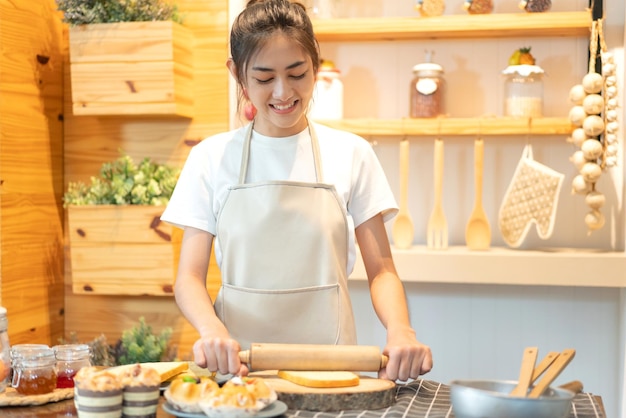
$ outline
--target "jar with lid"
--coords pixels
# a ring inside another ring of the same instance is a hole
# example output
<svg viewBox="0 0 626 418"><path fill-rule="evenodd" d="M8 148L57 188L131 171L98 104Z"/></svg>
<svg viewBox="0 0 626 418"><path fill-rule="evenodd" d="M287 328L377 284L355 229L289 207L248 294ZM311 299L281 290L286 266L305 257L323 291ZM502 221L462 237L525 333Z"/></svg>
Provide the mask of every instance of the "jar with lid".
<svg viewBox="0 0 626 418"><path fill-rule="evenodd" d="M343 95L344 91L343 84L340 77L340 72L335 66L333 62L324 60L319 69L310 106L309 115L310 118L320 120L338 120L343 118Z"/></svg>
<svg viewBox="0 0 626 418"><path fill-rule="evenodd" d="M14 345L11 349L11 356L13 375L11 385L19 393L25 395L33 395L44 394L53 392L56 387L57 380L56 365L56 359L53 350L48 346L44 344L20 344Z"/></svg>
<svg viewBox="0 0 626 418"><path fill-rule="evenodd" d="M543 114L543 78L544 72L541 67L534 65L513 65L506 68L503 72L505 79L504 93L505 97L504 108L504 115L516 117L541 117Z"/></svg>
<svg viewBox="0 0 626 418"><path fill-rule="evenodd" d="M445 83L443 76L444 72L442 67L438 64L430 62L431 53L427 53L427 59L425 63L418 64L413 67L413 78L410 84L410 118L430 118L439 116L445 114L444 105Z"/></svg>
<svg viewBox="0 0 626 418"><path fill-rule="evenodd" d="M57 381L56 388L70 388L74 387L74 381L73 379L77 372L83 367L92 366L90 348L88 344L67 344L65 345L56 345L53 349L56 359Z"/></svg>
<svg viewBox="0 0 626 418"><path fill-rule="evenodd" d="M4 392L7 386L10 373L10 349L8 331L8 326L7 311L5 307L0 307L0 393Z"/></svg>

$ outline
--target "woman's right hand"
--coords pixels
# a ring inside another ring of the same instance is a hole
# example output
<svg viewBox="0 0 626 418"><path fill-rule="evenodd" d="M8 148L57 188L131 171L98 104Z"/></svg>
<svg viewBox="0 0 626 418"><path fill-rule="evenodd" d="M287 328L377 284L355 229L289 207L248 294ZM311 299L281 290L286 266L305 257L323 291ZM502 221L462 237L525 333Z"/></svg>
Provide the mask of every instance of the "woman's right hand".
<svg viewBox="0 0 626 418"><path fill-rule="evenodd" d="M202 337L194 343L193 349L194 361L198 366L205 368L212 372L218 372L224 375L229 374L241 376L246 376L249 372L247 365L241 363L239 358L240 344L235 340L230 338L208 337Z"/></svg>

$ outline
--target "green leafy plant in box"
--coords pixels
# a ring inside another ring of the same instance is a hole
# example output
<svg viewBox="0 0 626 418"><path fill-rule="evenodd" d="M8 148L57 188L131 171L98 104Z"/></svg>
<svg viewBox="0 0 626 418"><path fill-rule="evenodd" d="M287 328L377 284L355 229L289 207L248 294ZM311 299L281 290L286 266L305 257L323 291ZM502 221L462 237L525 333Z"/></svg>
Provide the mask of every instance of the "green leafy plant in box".
<svg viewBox="0 0 626 418"><path fill-rule="evenodd" d="M63 21L71 25L77 25L101 23L131 22L150 21L166 21L171 20L178 23L182 22L177 5L169 1L161 0L56 0L58 9L64 13Z"/></svg>
<svg viewBox="0 0 626 418"><path fill-rule="evenodd" d="M164 206L168 203L178 179L179 169L165 165L155 163L146 157L137 165L129 155L122 155L119 159L102 165L99 177L91 177L90 185L83 182L69 182L67 191L64 196L64 207L71 205L145 205Z"/></svg>

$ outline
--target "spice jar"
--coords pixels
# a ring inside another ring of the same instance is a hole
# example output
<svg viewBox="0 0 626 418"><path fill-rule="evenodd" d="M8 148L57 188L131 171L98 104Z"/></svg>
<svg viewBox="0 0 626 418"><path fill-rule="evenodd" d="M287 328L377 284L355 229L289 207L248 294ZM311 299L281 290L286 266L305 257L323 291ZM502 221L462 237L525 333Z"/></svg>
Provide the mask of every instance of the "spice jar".
<svg viewBox="0 0 626 418"><path fill-rule="evenodd" d="M7 311L5 307L0 307L0 393L5 392L10 372L10 349L8 331L8 326Z"/></svg>
<svg viewBox="0 0 626 418"><path fill-rule="evenodd" d="M57 380L56 367L56 359L53 351L49 346L42 344L22 344L11 347L11 357L13 373L12 381L12 385L18 393L25 395L33 395L51 393L56 387Z"/></svg>
<svg viewBox="0 0 626 418"><path fill-rule="evenodd" d="M70 388L74 387L74 377L81 368L91 366L90 353L90 347L86 344L69 344L65 345L56 345L53 349L56 359L57 381L56 388Z"/></svg>
<svg viewBox="0 0 626 418"><path fill-rule="evenodd" d="M343 84L340 78L340 71L335 67L333 62L324 60L319 69L310 106L309 116L313 119L322 120L337 120L343 118L343 95L344 91Z"/></svg>
<svg viewBox="0 0 626 418"><path fill-rule="evenodd" d="M544 72L541 67L534 65L513 65L506 68L503 72L505 79L505 95L504 112L505 116L526 117L541 117L543 113L543 76Z"/></svg>
<svg viewBox="0 0 626 418"><path fill-rule="evenodd" d="M427 118L436 117L444 114L444 104L445 82L443 76L443 68L439 65L430 61L431 54L427 52L427 62L415 65L413 68L413 78L410 84L410 118Z"/></svg>

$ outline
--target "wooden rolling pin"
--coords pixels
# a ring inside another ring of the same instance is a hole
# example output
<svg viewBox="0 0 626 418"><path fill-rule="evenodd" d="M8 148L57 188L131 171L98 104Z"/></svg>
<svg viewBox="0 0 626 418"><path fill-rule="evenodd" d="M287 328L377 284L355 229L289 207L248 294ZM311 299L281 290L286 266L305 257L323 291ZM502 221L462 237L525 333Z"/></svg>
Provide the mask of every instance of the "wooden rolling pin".
<svg viewBox="0 0 626 418"><path fill-rule="evenodd" d="M250 349L239 352L240 361L248 365L251 370L285 370L308 371L378 371L386 366L388 360L387 356L381 354L379 347L373 346L341 345L278 344L252 343Z"/></svg>

